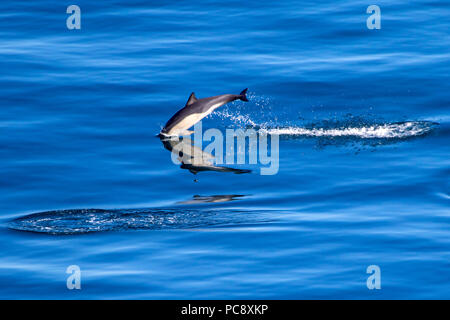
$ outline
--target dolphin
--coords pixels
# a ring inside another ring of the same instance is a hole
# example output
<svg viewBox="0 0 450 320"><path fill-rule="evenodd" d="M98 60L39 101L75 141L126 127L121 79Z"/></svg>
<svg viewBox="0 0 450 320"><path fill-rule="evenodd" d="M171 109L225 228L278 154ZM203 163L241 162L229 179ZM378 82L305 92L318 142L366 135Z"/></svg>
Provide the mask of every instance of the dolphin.
<svg viewBox="0 0 450 320"><path fill-rule="evenodd" d="M197 99L194 92L192 92L184 108L175 113L168 121L160 133L160 137L177 136L188 135L192 134L192 131L187 130L212 112L217 108L230 102L239 99L243 101L248 101L246 96L247 88L238 95L226 94L205 98Z"/></svg>

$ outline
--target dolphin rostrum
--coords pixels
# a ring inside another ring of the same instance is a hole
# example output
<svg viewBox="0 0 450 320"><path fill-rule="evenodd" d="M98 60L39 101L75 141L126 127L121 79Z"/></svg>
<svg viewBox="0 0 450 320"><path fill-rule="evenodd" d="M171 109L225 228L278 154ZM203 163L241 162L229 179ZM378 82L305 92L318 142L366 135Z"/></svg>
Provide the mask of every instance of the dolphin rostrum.
<svg viewBox="0 0 450 320"><path fill-rule="evenodd" d="M199 99L196 98L194 92L192 92L184 108L180 110L172 116L161 131L160 136L173 136L188 135L193 132L186 130L211 113L217 108L230 102L239 99L243 101L248 101L246 95L247 89L244 89L239 95L227 94Z"/></svg>

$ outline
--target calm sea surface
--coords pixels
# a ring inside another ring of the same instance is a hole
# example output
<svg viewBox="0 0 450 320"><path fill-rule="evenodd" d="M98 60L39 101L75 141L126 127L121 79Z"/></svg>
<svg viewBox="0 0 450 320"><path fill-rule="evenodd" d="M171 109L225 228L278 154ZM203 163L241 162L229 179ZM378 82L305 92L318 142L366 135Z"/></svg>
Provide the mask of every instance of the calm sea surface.
<svg viewBox="0 0 450 320"><path fill-rule="evenodd" d="M1 1L0 12L0 298L80 299L253 298L289 299L302 298L388 299L450 298L450 19L449 1L332 1L316 3L296 1L224 1L75 1L81 9L81 30L66 29L67 4L60 1ZM227 93L237 94L247 86L249 102L236 101L223 107L202 121L203 129L255 128L279 135L279 172L274 175L260 175L260 165L235 165L240 174L207 170L196 173L171 162L171 154L155 135L194 90L198 98ZM66 268L72 264L81 267L81 290L66 289ZM373 3L381 8L381 30L368 30L366 8ZM381 270L381 290L368 290L366 268L376 264Z"/></svg>

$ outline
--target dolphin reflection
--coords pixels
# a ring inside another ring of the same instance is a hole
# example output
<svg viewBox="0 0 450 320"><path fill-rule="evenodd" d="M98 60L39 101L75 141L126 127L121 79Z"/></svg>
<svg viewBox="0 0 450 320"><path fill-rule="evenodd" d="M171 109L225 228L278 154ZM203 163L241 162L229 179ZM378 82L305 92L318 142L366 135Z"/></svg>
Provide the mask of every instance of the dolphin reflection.
<svg viewBox="0 0 450 320"><path fill-rule="evenodd" d="M165 149L171 152L172 156L172 160L177 159L181 164L180 168L188 170L195 175L199 172L205 171L228 172L237 174L250 173L252 170L234 168L214 165L213 161L215 159L213 155L204 151L200 148L194 145L193 141L186 137L175 137L169 138L159 137Z"/></svg>

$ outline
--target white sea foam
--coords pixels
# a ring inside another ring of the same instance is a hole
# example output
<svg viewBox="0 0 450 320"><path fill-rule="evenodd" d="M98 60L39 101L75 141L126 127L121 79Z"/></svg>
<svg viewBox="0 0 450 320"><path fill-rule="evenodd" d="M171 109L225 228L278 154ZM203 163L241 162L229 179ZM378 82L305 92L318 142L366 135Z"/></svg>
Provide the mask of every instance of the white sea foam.
<svg viewBox="0 0 450 320"><path fill-rule="evenodd" d="M273 128L263 129L269 134L300 136L323 137L356 137L365 139L378 138L405 138L424 135L432 130L434 126L434 123L422 121L412 121L410 122L379 124L370 125L358 127L328 128L315 128L295 127Z"/></svg>

